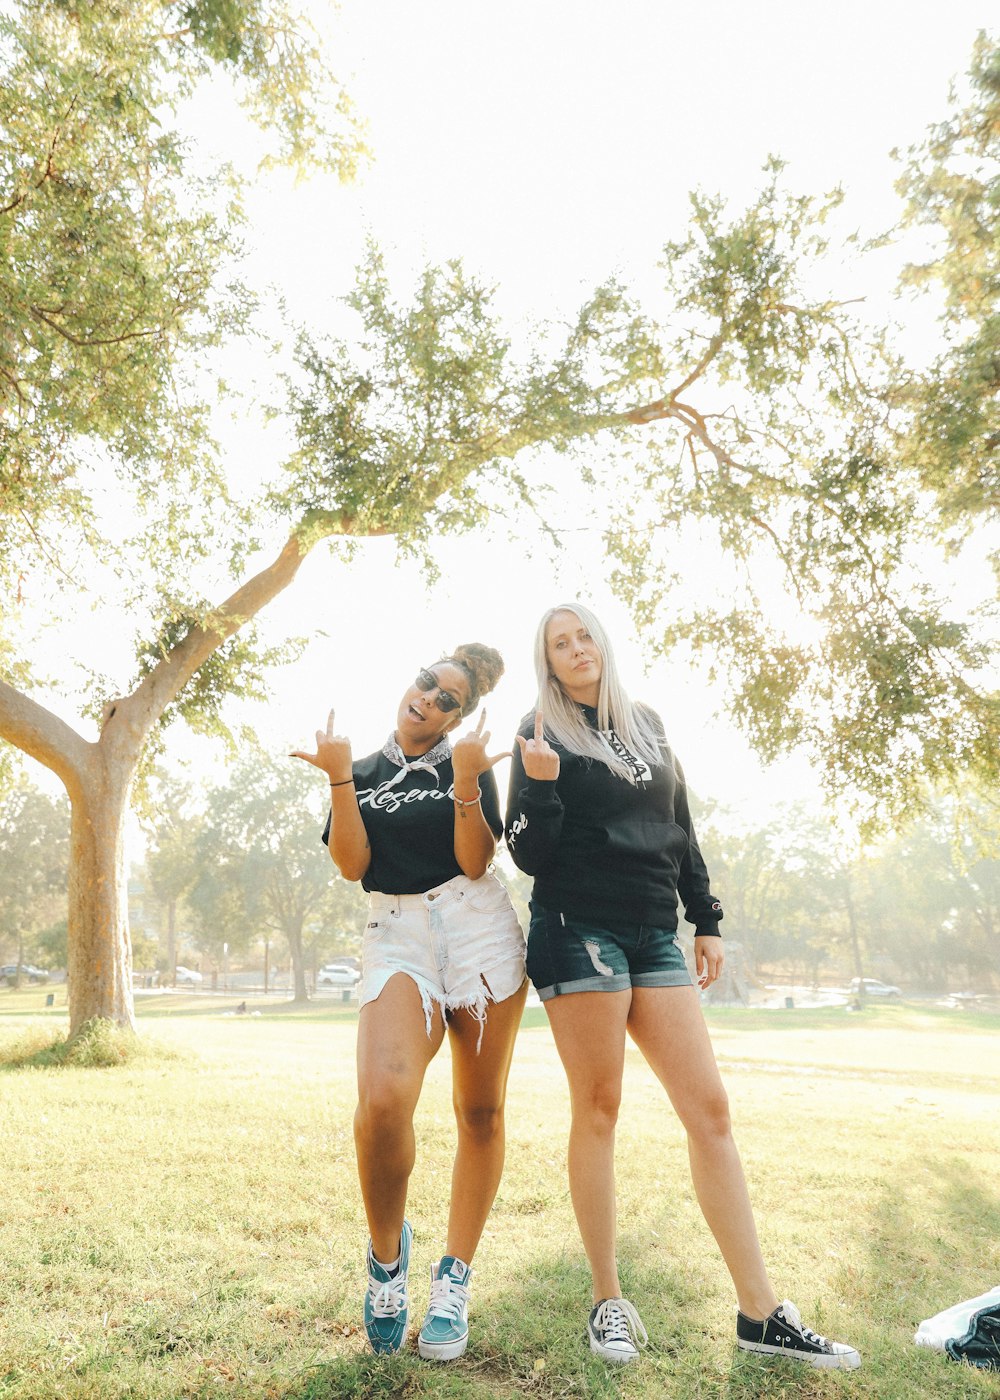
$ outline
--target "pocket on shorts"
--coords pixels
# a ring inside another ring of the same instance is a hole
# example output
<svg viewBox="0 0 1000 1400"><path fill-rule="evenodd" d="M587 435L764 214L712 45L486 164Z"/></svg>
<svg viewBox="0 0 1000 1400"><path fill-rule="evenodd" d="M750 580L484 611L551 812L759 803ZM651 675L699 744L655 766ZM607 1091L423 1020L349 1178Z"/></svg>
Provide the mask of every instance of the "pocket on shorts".
<svg viewBox="0 0 1000 1400"><path fill-rule="evenodd" d="M488 874L471 883L464 893L463 900L467 906L478 912L487 913L498 913L512 907L507 889L497 877Z"/></svg>

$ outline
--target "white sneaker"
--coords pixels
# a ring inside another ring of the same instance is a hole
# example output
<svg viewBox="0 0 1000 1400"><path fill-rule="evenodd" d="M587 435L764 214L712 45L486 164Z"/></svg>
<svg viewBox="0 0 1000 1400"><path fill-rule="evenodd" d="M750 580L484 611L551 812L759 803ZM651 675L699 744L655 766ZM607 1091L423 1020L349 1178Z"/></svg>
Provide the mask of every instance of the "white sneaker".
<svg viewBox="0 0 1000 1400"><path fill-rule="evenodd" d="M606 1360L619 1364L629 1363L639 1358L639 1347L647 1344L648 1336L635 1307L626 1299L620 1297L601 1300L591 1311L588 1322L589 1349Z"/></svg>

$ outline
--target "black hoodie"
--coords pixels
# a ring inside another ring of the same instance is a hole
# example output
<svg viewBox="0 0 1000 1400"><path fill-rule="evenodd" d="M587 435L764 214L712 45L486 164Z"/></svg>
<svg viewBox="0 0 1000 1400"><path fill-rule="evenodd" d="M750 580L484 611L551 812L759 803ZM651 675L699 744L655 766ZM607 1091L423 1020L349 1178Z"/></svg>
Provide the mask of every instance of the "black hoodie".
<svg viewBox="0 0 1000 1400"><path fill-rule="evenodd" d="M710 891L708 874L693 829L683 771L663 738L663 763L651 769L630 752L613 729L603 737L634 772L630 780L619 776L603 763L567 751L549 739L560 758L560 771L556 781L531 780L524 772L519 745L514 748L505 827L508 848L519 869L534 877L533 897L542 907L597 924L638 923L673 930L678 926L678 894L684 905L686 918L701 935L718 935L723 910ZM522 723L519 733L529 739L534 733L534 711ZM596 709L579 706L588 724L597 730Z"/></svg>

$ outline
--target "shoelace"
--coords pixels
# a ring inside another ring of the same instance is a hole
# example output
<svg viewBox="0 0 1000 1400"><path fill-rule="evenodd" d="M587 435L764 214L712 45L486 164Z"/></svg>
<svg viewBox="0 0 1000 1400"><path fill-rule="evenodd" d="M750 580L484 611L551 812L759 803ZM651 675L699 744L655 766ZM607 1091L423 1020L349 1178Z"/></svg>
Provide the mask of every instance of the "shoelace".
<svg viewBox="0 0 1000 1400"><path fill-rule="evenodd" d="M603 1333L604 1342L621 1341L644 1346L648 1343L648 1335L634 1306L624 1298L605 1300L599 1307L593 1319L593 1327Z"/></svg>
<svg viewBox="0 0 1000 1400"><path fill-rule="evenodd" d="M467 1302L469 1294L468 1286L459 1284L447 1272L432 1281L431 1285L428 1315L442 1318L452 1321L460 1321L463 1308Z"/></svg>
<svg viewBox="0 0 1000 1400"><path fill-rule="evenodd" d="M780 1309L780 1314L791 1326L799 1331L806 1340L816 1345L827 1349L831 1348L831 1343L824 1337L802 1323L801 1316L796 1306L789 1302L784 1302Z"/></svg>
<svg viewBox="0 0 1000 1400"><path fill-rule="evenodd" d="M369 1274L369 1296L373 1318L395 1318L407 1307L407 1280L405 1275L399 1274L381 1283Z"/></svg>

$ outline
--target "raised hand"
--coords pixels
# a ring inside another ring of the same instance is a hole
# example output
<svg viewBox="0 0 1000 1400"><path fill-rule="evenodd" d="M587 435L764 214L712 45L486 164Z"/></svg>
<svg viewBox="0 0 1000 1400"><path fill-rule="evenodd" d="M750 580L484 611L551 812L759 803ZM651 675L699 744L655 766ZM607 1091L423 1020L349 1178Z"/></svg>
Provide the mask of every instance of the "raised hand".
<svg viewBox="0 0 1000 1400"><path fill-rule="evenodd" d="M332 783L349 781L352 776L352 755L350 739L346 736L334 734L334 710L330 709L326 731L316 730L316 754L303 751L294 751L290 756L299 758L319 768L326 773Z"/></svg>
<svg viewBox="0 0 1000 1400"><path fill-rule="evenodd" d="M476 784L479 776L493 767L500 760L511 756L511 751L503 751L491 756L487 755L486 747L492 733L484 728L486 713L484 708L480 713L476 727L455 741L452 751L453 767L456 787Z"/></svg>
<svg viewBox="0 0 1000 1400"><path fill-rule="evenodd" d="M535 779L552 781L558 778L560 767L560 761L557 753L544 738L544 724L542 711L538 708L535 718L533 738L527 739L520 735L516 736L521 752L522 762L527 776Z"/></svg>

